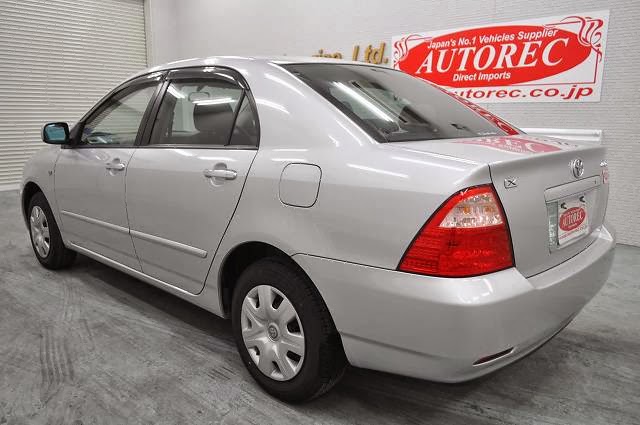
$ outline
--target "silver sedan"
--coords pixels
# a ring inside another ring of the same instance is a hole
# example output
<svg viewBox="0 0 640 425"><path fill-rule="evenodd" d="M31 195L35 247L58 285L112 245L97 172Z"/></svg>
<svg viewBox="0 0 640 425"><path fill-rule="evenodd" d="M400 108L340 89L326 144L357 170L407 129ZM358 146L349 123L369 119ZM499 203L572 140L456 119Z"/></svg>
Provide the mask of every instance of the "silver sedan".
<svg viewBox="0 0 640 425"><path fill-rule="evenodd" d="M37 260L49 269L70 266L78 252L230 319L240 356L253 377L268 392L286 401L302 401L321 395L339 380L347 364L437 381L459 382L486 374L529 354L560 331L602 287L609 273L616 240L604 221L609 187L604 147L531 137L487 111L426 82L385 67L321 59L216 57L167 64L143 71L115 88L71 128L64 122L44 125L42 137L50 146L36 154L25 167L21 195L24 215Z"/></svg>

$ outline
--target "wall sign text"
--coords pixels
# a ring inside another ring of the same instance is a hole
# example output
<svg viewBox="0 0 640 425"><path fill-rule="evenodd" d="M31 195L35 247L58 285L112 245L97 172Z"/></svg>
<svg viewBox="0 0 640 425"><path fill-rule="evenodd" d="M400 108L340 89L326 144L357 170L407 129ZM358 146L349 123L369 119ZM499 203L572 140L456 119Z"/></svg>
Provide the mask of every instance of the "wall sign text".
<svg viewBox="0 0 640 425"><path fill-rule="evenodd" d="M360 56L360 45L354 45L350 60L359 61L376 64L386 64L390 61L385 55L386 43L382 42L377 48L370 44L362 50L362 56ZM339 52L330 53L323 50L325 49L319 49L317 53L311 56L316 57L322 57L340 59L344 59L343 53Z"/></svg>
<svg viewBox="0 0 640 425"><path fill-rule="evenodd" d="M512 102L595 102L600 100L609 11L594 12L564 15L483 26L405 34L393 37L392 44L393 67L446 88L460 96L476 102L485 103Z"/></svg>

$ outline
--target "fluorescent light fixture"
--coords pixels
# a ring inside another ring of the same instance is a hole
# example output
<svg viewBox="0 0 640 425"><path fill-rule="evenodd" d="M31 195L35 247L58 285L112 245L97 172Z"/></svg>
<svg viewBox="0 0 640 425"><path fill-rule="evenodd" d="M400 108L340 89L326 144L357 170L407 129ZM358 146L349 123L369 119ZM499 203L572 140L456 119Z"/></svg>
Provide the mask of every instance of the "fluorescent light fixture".
<svg viewBox="0 0 640 425"><path fill-rule="evenodd" d="M201 100L197 100L193 102L194 104L199 105L208 105L225 104L232 103L236 100L230 97L225 97L223 98L205 99Z"/></svg>

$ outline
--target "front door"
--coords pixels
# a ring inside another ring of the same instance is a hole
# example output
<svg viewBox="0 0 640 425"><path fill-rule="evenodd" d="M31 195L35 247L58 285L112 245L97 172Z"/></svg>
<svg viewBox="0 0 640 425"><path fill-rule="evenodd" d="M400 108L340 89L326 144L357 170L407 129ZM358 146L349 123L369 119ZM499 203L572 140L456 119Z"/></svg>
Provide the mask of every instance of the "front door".
<svg viewBox="0 0 640 425"><path fill-rule="evenodd" d="M239 200L244 183L257 150L257 123L250 95L230 71L215 71L210 68L205 72L199 73L192 70L170 73L168 86L158 110L154 126L146 145L137 149L130 162L127 174L127 192L126 199L133 242L144 273L191 293L197 293L201 291L213 258Z"/></svg>
<svg viewBox="0 0 640 425"><path fill-rule="evenodd" d="M125 177L143 118L158 85L158 81L147 81L140 84L133 84L116 93L104 102L79 125L81 130L74 144L61 150L55 168L55 188L57 204L60 212L63 231L70 242L140 271L129 231L125 201Z"/></svg>

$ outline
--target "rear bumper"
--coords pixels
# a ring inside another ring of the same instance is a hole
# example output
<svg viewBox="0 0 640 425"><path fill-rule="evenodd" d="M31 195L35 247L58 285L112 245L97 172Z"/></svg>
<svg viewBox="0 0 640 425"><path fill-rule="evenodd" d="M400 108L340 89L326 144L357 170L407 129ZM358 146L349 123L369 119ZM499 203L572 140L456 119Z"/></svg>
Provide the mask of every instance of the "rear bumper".
<svg viewBox="0 0 640 425"><path fill-rule="evenodd" d="M443 382L457 382L472 379L502 367L533 351L557 333L596 295L607 279L613 258L616 237L603 226L595 242L578 255L548 271L526 278L514 268L483 276L459 279L450 279L421 276L299 254L294 257L315 283L324 299L340 332L347 357L352 365ZM500 358L474 365L481 358L506 351Z"/></svg>

